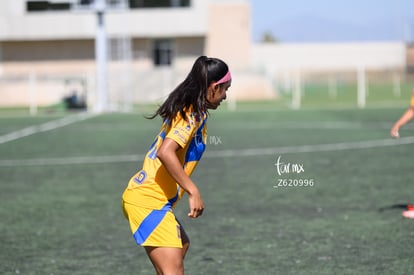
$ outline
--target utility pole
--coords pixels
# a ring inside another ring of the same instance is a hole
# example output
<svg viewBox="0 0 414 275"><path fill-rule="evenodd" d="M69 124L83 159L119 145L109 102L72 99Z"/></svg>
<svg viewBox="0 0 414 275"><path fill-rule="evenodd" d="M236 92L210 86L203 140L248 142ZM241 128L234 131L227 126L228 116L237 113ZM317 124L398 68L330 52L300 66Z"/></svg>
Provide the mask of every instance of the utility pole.
<svg viewBox="0 0 414 275"><path fill-rule="evenodd" d="M108 106L107 83L107 38L105 22L106 0L95 0L94 5L94 10L96 14L97 18L97 27L95 41L95 47L96 69L96 81L97 99L95 109L96 112L100 113L108 111Z"/></svg>

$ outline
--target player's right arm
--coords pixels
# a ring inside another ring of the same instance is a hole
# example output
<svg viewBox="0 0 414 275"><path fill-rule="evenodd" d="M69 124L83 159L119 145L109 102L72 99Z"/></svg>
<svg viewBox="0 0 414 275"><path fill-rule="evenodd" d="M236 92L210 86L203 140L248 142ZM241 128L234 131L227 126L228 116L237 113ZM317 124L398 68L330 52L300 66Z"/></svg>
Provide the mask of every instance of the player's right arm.
<svg viewBox="0 0 414 275"><path fill-rule="evenodd" d="M413 91L411 99L410 106L406 111L397 121L393 126L391 129L390 133L391 137L396 138L400 137L399 136L399 129L407 123L414 118L414 88Z"/></svg>
<svg viewBox="0 0 414 275"><path fill-rule="evenodd" d="M391 137L396 138L400 137L399 136L399 129L411 120L414 116L414 106L410 106L407 110L393 126L391 129L390 133Z"/></svg>

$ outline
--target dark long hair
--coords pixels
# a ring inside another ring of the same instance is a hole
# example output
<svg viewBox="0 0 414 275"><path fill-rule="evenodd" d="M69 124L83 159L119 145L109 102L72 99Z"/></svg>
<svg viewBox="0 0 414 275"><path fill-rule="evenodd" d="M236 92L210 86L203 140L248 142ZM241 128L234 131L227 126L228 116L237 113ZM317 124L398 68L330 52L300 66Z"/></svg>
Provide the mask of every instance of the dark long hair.
<svg viewBox="0 0 414 275"><path fill-rule="evenodd" d="M218 58L211 58L204 56L199 56L195 62L191 70L183 82L178 85L169 95L165 101L152 116L146 118L152 119L159 115L164 119L172 120L178 113L186 120L186 111L189 107L193 107L193 112L200 116L207 112L207 91L210 84L219 80L227 74L228 68L227 64Z"/></svg>

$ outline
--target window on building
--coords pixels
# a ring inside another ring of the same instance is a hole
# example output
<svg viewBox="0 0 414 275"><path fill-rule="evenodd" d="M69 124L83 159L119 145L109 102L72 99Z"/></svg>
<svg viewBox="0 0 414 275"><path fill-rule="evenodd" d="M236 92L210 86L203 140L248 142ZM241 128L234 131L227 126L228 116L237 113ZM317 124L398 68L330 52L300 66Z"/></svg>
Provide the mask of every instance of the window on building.
<svg viewBox="0 0 414 275"><path fill-rule="evenodd" d="M172 64L173 52L173 44L171 40L167 39L162 39L164 40L155 40L154 43L154 52L153 50L154 56L154 65L159 66L168 66Z"/></svg>
<svg viewBox="0 0 414 275"><path fill-rule="evenodd" d="M94 0L79 0L79 4L82 5L89 5L93 4Z"/></svg>
<svg viewBox="0 0 414 275"><path fill-rule="evenodd" d="M96 0L73 0L75 1L73 4L72 8L75 10L94 10L95 6ZM128 6L128 1L130 0L105 0L107 10L108 9L126 9Z"/></svg>
<svg viewBox="0 0 414 275"><path fill-rule="evenodd" d="M47 1L37 0L26 0L26 10L30 12L54 11L59 10L70 10L74 8L81 9L90 7L94 4L95 0L51 0ZM125 5L129 5L130 9L139 8L162 8L185 7L189 7L191 0L106 0L107 7L121 7L125 8Z"/></svg>
<svg viewBox="0 0 414 275"><path fill-rule="evenodd" d="M190 0L129 0L129 7L132 8L149 8L168 7L189 7L190 5Z"/></svg>
<svg viewBox="0 0 414 275"><path fill-rule="evenodd" d="M95 0L51 0L47 1L35 0L26 1L27 11L31 12L48 11L60 10L83 9L89 9L94 6ZM107 7L112 8L125 8L129 0L105 0Z"/></svg>
<svg viewBox="0 0 414 275"><path fill-rule="evenodd" d="M29 12L38 12L47 11L66 10L70 10L71 8L72 2L68 1L53 1L55 2L49 1L27 1L26 4L26 10Z"/></svg>

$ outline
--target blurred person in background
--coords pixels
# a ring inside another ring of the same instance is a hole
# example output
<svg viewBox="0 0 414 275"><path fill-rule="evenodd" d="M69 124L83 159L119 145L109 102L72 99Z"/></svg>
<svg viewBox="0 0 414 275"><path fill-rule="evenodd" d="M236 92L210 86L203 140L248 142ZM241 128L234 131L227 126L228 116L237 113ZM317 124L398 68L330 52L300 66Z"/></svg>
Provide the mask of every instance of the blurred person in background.
<svg viewBox="0 0 414 275"><path fill-rule="evenodd" d="M399 132L400 128L406 124L414 118L414 88L413 90L409 108L405 111L402 115L395 123L391 129L390 134L392 138L399 138ZM402 212L402 214L405 218L414 219L414 205L412 204L408 204L406 210Z"/></svg>

